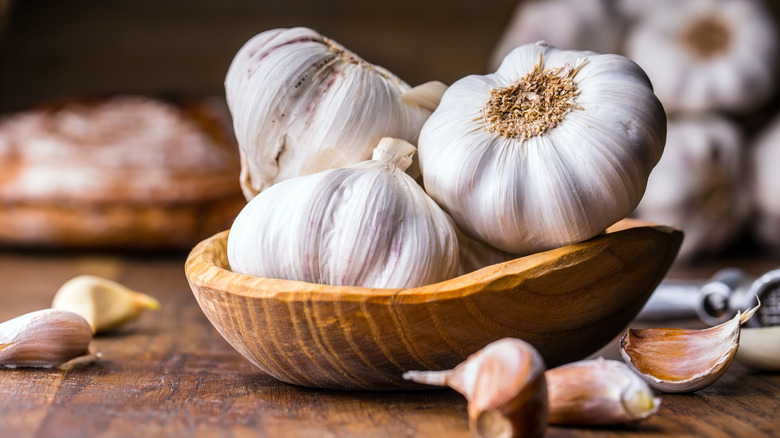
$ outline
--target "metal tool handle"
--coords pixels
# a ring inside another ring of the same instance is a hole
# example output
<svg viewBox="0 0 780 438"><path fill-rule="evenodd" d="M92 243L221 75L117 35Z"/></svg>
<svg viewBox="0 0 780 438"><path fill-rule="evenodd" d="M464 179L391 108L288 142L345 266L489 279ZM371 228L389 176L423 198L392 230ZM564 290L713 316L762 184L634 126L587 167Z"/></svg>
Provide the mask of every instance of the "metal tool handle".
<svg viewBox="0 0 780 438"><path fill-rule="evenodd" d="M734 268L728 268L718 271L709 281L677 281L665 280L657 288L639 314L636 319L648 321L653 320L698 317L707 324L714 325L721 323L733 316L730 312L732 296L741 295L738 291L747 290L755 280L742 270Z"/></svg>

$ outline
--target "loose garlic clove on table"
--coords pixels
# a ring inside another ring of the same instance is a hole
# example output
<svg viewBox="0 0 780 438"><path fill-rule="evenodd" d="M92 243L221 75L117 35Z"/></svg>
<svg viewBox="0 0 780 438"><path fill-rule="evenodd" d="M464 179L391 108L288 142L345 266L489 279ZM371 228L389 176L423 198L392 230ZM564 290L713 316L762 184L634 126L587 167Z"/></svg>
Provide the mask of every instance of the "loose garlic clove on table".
<svg viewBox="0 0 780 438"><path fill-rule="evenodd" d="M159 302L151 296L132 290L117 282L91 275L80 275L69 280L62 285L55 294L52 304L52 308L72 311L84 317L89 323L94 333L105 332L116 328L138 317L145 308L155 310L159 308Z"/></svg>
<svg viewBox="0 0 780 438"><path fill-rule="evenodd" d="M25 314L0 324L0 366L11 368L22 367L34 367L49 368L60 365L77 357L87 354L89 345L92 339L92 331L87 321L79 315L69 311L53 309L45 309Z"/></svg>
<svg viewBox="0 0 780 438"><path fill-rule="evenodd" d="M647 383L623 362L601 359L584 360L560 366L546 371L545 376L547 380L550 415L549 424L573 426L607 425L644 419L656 413L660 405L661 399L655 396Z"/></svg>
<svg viewBox="0 0 780 438"><path fill-rule="evenodd" d="M540 354L529 344L519 339L505 338L490 344L468 358L452 370L440 371L408 371L402 376L406 379L425 384L451 387L466 397L468 401L469 424L471 429L477 436L486 438L533 437L542 437L546 429L548 414L547 387L545 377L545 366Z"/></svg>
<svg viewBox="0 0 780 438"><path fill-rule="evenodd" d="M734 318L722 324L703 330L696 330L669 328L629 329L620 341L620 350L626 364L644 378L652 388L665 392L693 392L710 385L723 375L736 355L739 343L741 325L751 318L761 303L744 313L738 312Z"/></svg>

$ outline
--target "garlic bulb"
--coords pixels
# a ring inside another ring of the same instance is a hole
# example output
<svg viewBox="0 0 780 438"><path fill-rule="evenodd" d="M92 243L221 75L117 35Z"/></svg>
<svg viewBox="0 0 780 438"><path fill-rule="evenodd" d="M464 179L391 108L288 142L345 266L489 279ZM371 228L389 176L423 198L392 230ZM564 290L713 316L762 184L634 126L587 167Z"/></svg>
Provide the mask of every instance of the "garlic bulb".
<svg viewBox="0 0 780 438"><path fill-rule="evenodd" d="M741 326L750 319L759 307L760 302L757 306L742 313L738 311L734 318L721 324L702 330L667 328L629 329L620 341L620 352L627 365L645 379L650 386L663 392L693 392L712 384L725 373L738 351Z"/></svg>
<svg viewBox="0 0 780 438"><path fill-rule="evenodd" d="M539 41L545 41L549 44L564 49L589 50L601 53L617 53L621 39L623 24L621 19L613 10L612 2L608 0L527 0L519 3L515 9L510 20L492 54L490 61L490 69L496 69L506 55L518 46Z"/></svg>
<svg viewBox="0 0 780 438"><path fill-rule="evenodd" d="M655 396L646 382L623 362L600 359L584 360L571 363L547 370L545 374L547 382L550 413L549 423L559 425L606 425L643 419L655 414L659 408L661 400Z"/></svg>
<svg viewBox="0 0 780 438"><path fill-rule="evenodd" d="M459 80L447 89L438 107L424 125L420 135L419 156L426 191L452 216L461 231L498 249L517 254L527 254L588 239L629 214L641 200L650 171L662 154L666 130L666 116L642 70L633 62L621 56L558 49L540 42L519 47L508 55L496 73L483 76L472 75Z"/></svg>
<svg viewBox="0 0 780 438"><path fill-rule="evenodd" d="M248 200L272 184L289 178L347 165L369 159L374 145L384 136L400 138L415 143L420 129L432 110L400 98L410 87L386 69L366 62L342 46L310 29L299 27L290 29L274 29L259 34L252 38L238 51L229 68L225 81L226 97L233 119L242 165L240 181L245 196Z"/></svg>
<svg viewBox="0 0 780 438"><path fill-rule="evenodd" d="M377 288L410 288L441 281L456 276L458 267L457 237L451 220L411 177L403 171L410 165L415 148L401 139L383 138L374 151L373 160L291 179L275 184L250 201L238 215L228 237L227 254L232 271L244 274L334 285L363 286Z"/></svg>
<svg viewBox="0 0 780 438"><path fill-rule="evenodd" d="M687 0L675 2L671 5L666 2L645 2L648 6L627 37L626 54L644 68L650 78L661 101L668 112L722 110L735 112L751 110L772 95L776 76L777 30L762 2L749 0Z"/></svg>
<svg viewBox="0 0 780 438"><path fill-rule="evenodd" d="M639 218L678 227L684 231L685 236L678 255L678 261L689 261L697 257L718 254L738 237L748 217L751 205L744 179L745 169L745 147L742 135L736 124L724 118L713 114L673 118L669 121L665 153L650 176L646 193L633 214Z"/></svg>
<svg viewBox="0 0 780 438"><path fill-rule="evenodd" d="M780 172L778 172L778 163L780 163L780 117L776 117L758 138L751 151L750 162L752 179L751 186L755 210L755 222L753 230L761 243L774 250L780 251L780 192Z"/></svg>

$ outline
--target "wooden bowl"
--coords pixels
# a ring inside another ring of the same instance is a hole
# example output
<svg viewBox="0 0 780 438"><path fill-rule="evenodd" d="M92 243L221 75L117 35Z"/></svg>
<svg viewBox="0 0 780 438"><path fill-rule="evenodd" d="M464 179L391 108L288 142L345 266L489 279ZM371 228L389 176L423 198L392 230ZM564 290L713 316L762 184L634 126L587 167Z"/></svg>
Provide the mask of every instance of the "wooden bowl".
<svg viewBox="0 0 780 438"><path fill-rule="evenodd" d="M672 264L682 240L681 230L626 219L591 240L497 264L444 282L411 289L378 289L334 286L243 275L231 272L226 256L227 230L197 244L186 261L185 272L199 306L216 329L241 354L271 376L291 384L320 388L381 390L422 387L401 378L406 370L450 369L487 344L505 337L522 338L538 348L549 368L586 357L614 339L638 313Z"/></svg>

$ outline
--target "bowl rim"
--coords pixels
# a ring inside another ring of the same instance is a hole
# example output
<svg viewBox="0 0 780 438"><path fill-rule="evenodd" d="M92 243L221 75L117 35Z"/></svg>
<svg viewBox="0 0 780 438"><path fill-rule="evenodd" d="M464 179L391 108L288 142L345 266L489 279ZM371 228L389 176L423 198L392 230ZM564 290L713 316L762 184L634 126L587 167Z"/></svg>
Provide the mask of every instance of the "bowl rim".
<svg viewBox="0 0 780 438"><path fill-rule="evenodd" d="M232 272L224 255L230 230L221 231L203 240L192 249L185 263L185 273L191 285L206 286L212 290L258 299L274 299L290 301L330 301L353 300L385 302L390 301L419 302L460 298L481 291L492 282L509 276L518 275L542 268L572 254L588 251L599 251L608 247L612 239L627 233L641 233L650 230L667 234L682 233L678 228L637 219L623 219L600 234L588 240L541 252L535 253L493 265L436 283L413 288L375 288L356 286L339 286L273 278L260 277ZM220 255L225 259L220 263Z"/></svg>

